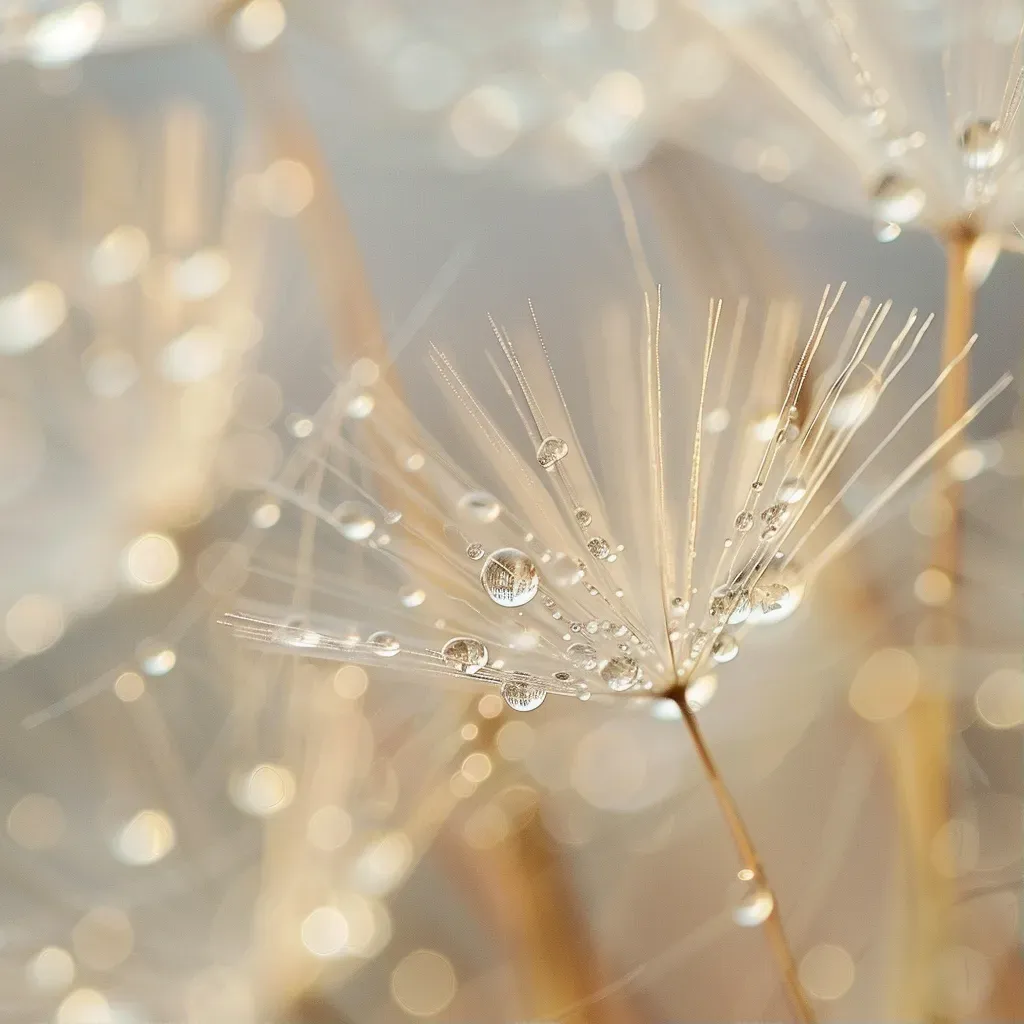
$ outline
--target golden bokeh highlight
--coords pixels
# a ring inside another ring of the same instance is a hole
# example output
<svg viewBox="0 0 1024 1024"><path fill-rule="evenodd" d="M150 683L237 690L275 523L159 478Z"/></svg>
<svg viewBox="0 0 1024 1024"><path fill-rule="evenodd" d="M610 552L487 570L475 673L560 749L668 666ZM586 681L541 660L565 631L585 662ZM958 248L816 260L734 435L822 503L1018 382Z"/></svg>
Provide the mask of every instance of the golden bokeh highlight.
<svg viewBox="0 0 1024 1024"><path fill-rule="evenodd" d="M833 1001L842 998L851 988L855 979L855 963L847 950L837 945L820 944L811 948L802 958L799 965L799 980L806 992L813 997L825 1001Z"/></svg>
<svg viewBox="0 0 1024 1024"><path fill-rule="evenodd" d="M66 826L64 812L57 801L47 796L39 794L27 794L16 802L7 815L6 826L7 833L14 842L25 849L34 851L51 849L59 844L64 835Z"/></svg>
<svg viewBox="0 0 1024 1024"><path fill-rule="evenodd" d="M407 1014L418 1017L429 1017L437 1015L447 1008L455 996L457 989L457 982L454 969L449 959L439 952L428 949L418 949L405 956L393 970L390 981L390 990L395 1003Z"/></svg>
<svg viewBox="0 0 1024 1024"><path fill-rule="evenodd" d="M855 675L848 694L849 704L857 714L869 721L884 721L898 717L910 706L918 691L920 684L920 667L911 653L899 648L885 648L873 653L862 665Z"/></svg>
<svg viewBox="0 0 1024 1024"><path fill-rule="evenodd" d="M1003 668L993 672L984 679L975 694L974 702L977 715L982 722L993 729L1011 729L1024 725L1024 671L1012 668Z"/></svg>

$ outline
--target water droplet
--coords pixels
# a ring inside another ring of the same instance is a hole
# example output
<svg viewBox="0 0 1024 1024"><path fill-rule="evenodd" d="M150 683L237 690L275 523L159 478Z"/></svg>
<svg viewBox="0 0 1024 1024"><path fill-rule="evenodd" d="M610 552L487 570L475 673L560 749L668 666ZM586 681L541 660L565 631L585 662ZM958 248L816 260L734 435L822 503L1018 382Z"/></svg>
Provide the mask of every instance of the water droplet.
<svg viewBox="0 0 1024 1024"><path fill-rule="evenodd" d="M553 672L553 678L558 681L564 683L572 681L572 674L564 671Z"/></svg>
<svg viewBox="0 0 1024 1024"><path fill-rule="evenodd" d="M538 447L536 457L540 466L545 469L550 469L568 454L568 445L563 439L551 436L544 439Z"/></svg>
<svg viewBox="0 0 1024 1024"><path fill-rule="evenodd" d="M872 202L876 213L881 220L900 224L904 224L914 221L924 208L926 199L924 191L910 179L899 173L894 172L885 175L877 182L872 193Z"/></svg>
<svg viewBox="0 0 1024 1024"><path fill-rule="evenodd" d="M371 634L367 639L368 645L373 649L373 653L381 657L392 657L398 654L400 650L400 644L395 636L385 631L379 631Z"/></svg>
<svg viewBox="0 0 1024 1024"><path fill-rule="evenodd" d="M513 608L525 605L535 597L539 588L539 576L535 563L523 552L514 548L503 548L491 553L484 564L480 577L484 589L493 602L503 607Z"/></svg>
<svg viewBox="0 0 1024 1024"><path fill-rule="evenodd" d="M376 524L365 508L357 502L345 501L335 509L334 518L338 523L340 531L345 538L354 541L365 540L373 534L376 528Z"/></svg>
<svg viewBox="0 0 1024 1024"><path fill-rule="evenodd" d="M902 231L899 225L891 222L882 221L875 224L875 236L878 241L885 243L893 241L901 235Z"/></svg>
<svg viewBox="0 0 1024 1024"><path fill-rule="evenodd" d="M584 570L575 560L564 554L559 554L551 561L550 573L552 580L557 586L565 588L575 585L583 578Z"/></svg>
<svg viewBox="0 0 1024 1024"><path fill-rule="evenodd" d="M467 637L456 637L447 641L442 649L442 655L452 666L467 674L473 674L486 665L488 660L488 652L486 646L479 640Z"/></svg>
<svg viewBox="0 0 1024 1024"><path fill-rule="evenodd" d="M753 514L748 511L741 511L736 517L734 523L735 529L742 533L746 533L752 528L754 520Z"/></svg>
<svg viewBox="0 0 1024 1024"><path fill-rule="evenodd" d="M787 504L780 502L768 506L761 512L761 519L769 529L776 530L789 517L789 508Z"/></svg>
<svg viewBox="0 0 1024 1024"><path fill-rule="evenodd" d="M771 915L774 909L774 897L770 890L755 879L751 879L743 883L743 888L734 906L732 914L734 921L742 927L757 927L764 923Z"/></svg>
<svg viewBox="0 0 1024 1024"><path fill-rule="evenodd" d="M425 590L413 584L410 584L402 587L399 591L399 598L402 605L408 608L418 607L424 603L426 596Z"/></svg>
<svg viewBox="0 0 1024 1024"><path fill-rule="evenodd" d="M490 523L496 520L500 515L502 510L500 504L494 496L484 491L474 491L464 495L458 502L459 508L481 523Z"/></svg>
<svg viewBox="0 0 1024 1024"><path fill-rule="evenodd" d="M790 595L789 587L778 583L772 583L762 587L756 588L756 593L762 612L769 613L781 610L784 602L788 600Z"/></svg>
<svg viewBox="0 0 1024 1024"><path fill-rule="evenodd" d="M500 688L501 696L509 707L520 712L532 711L541 706L546 696L544 689L538 686L509 680L503 683Z"/></svg>
<svg viewBox="0 0 1024 1024"><path fill-rule="evenodd" d="M389 510L384 514L384 522L389 525L394 525L401 521L402 517L402 511L395 509Z"/></svg>
<svg viewBox="0 0 1024 1024"><path fill-rule="evenodd" d="M727 633L722 633L715 641L712 647L712 658L718 663L723 664L731 661L736 657L739 652L739 646L734 637Z"/></svg>
<svg viewBox="0 0 1024 1024"><path fill-rule="evenodd" d="M469 558L473 560L478 560L483 557L485 550L482 544L478 543L472 543L466 548L466 553Z"/></svg>
<svg viewBox="0 0 1024 1024"><path fill-rule="evenodd" d="M992 120L978 119L966 124L959 137L958 142L965 166L972 170L987 170L997 166L1005 152L1005 143L1001 136L997 125Z"/></svg>
<svg viewBox="0 0 1024 1024"><path fill-rule="evenodd" d="M601 560L605 559L609 556L610 550L609 543L603 538L599 537L595 537L587 542L588 549L593 556Z"/></svg>
<svg viewBox="0 0 1024 1024"><path fill-rule="evenodd" d="M173 669L176 663L176 652L168 646L157 641L151 641L141 645L138 653L141 666L147 675L156 677L165 675Z"/></svg>
<svg viewBox="0 0 1024 1024"><path fill-rule="evenodd" d="M346 410L348 416L353 419L364 419L370 416L375 406L375 401L371 394L362 393L355 396L347 403Z"/></svg>
<svg viewBox="0 0 1024 1024"><path fill-rule="evenodd" d="M711 615L716 621L734 624L742 623L749 617L751 609L750 597L748 592L739 588L726 585L718 588L712 593L709 609Z"/></svg>
<svg viewBox="0 0 1024 1024"><path fill-rule="evenodd" d="M683 651L685 656L691 659L695 659L699 658L705 647L708 639L708 633L698 628L694 628L687 631L683 639Z"/></svg>
<svg viewBox="0 0 1024 1024"><path fill-rule="evenodd" d="M589 701L592 695L589 690L583 690L577 695L577 699L583 702Z"/></svg>
<svg viewBox="0 0 1024 1024"><path fill-rule="evenodd" d="M788 504L793 504L799 502L807 494L807 485L803 478L798 476L785 478L779 488L779 498Z"/></svg>
<svg viewBox="0 0 1024 1024"><path fill-rule="evenodd" d="M567 650L567 654L575 668L583 670L592 670L596 668L598 663L597 652L591 645L584 643L573 643Z"/></svg>
<svg viewBox="0 0 1024 1024"><path fill-rule="evenodd" d="M601 677L610 689L618 692L627 690L637 682L640 670L638 663L631 658L617 656L606 661L601 665L600 672Z"/></svg>
<svg viewBox="0 0 1024 1024"><path fill-rule="evenodd" d="M577 523L581 528L587 528L592 524L593 518L590 512L583 508L577 508L574 513L574 516Z"/></svg>

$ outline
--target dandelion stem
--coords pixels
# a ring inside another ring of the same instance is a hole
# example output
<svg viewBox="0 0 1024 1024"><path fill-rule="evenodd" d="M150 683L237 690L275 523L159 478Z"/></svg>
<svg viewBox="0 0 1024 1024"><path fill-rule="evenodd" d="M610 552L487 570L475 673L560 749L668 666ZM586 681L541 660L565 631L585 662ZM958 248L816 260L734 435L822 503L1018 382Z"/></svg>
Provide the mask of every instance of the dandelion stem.
<svg viewBox="0 0 1024 1024"><path fill-rule="evenodd" d="M676 685L664 695L678 706L722 816L729 831L744 870L751 873L753 881L772 891L763 864L753 839L707 745L696 716L685 700L685 686ZM773 909L764 924L767 937L778 965L787 996L798 1019L805 1024L815 1024L817 1018L800 984L795 960L783 926L778 900L773 892Z"/></svg>
<svg viewBox="0 0 1024 1024"><path fill-rule="evenodd" d="M913 889L913 907L908 936L908 964L903 972L905 991L903 1011L917 1019L939 1022L949 1019L934 997L935 963L948 939L951 884L936 868L931 852L932 842L950 815L950 749L949 660L956 648L956 613L951 603L932 614L927 639L935 654L928 676L934 681L910 706L896 732L894 754L908 846L907 870ZM956 360L969 343L973 325L974 287L968 272L968 259L976 234L968 226L959 225L947 237L947 283L942 362L945 366ZM962 516L961 485L943 468L938 474L935 499L948 503L952 513L947 524L934 540L929 563L955 584L960 574ZM939 388L935 432L939 437L961 418L969 402L969 358L961 359Z"/></svg>

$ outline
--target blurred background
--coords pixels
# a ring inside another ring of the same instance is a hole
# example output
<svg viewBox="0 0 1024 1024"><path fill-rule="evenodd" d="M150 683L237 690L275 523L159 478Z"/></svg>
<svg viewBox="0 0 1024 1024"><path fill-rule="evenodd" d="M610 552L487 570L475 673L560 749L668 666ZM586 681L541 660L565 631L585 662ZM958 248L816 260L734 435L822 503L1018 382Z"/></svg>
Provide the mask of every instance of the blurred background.
<svg viewBox="0 0 1024 1024"><path fill-rule="evenodd" d="M661 284L673 356L699 370L708 297L797 298L813 311L825 285L847 282L850 310L862 294L938 315L924 348L887 397L878 439L937 374L959 231L970 228L962 287L976 296L970 398L1021 364L1020 259L1014 222L1024 176L1014 131L1024 9L1015 1L978 3L974 20L946 3L594 0L492 4L289 0L0 0L0 822L0 1019L18 1024L352 1024L419 1019L458 1022L638 1022L795 1020L764 934L742 920L751 896L736 886L732 849L692 746L659 703L555 700L524 717L492 693L355 666L246 651L215 624L256 564L291 585L327 579L332 556L281 530L273 480L293 485L319 410L361 358L393 370L405 402L457 457L439 392L423 373L433 341L473 375L491 343L487 314L522 334L532 298L571 406L612 425L619 407L599 398L600 352L642 336L643 293ZM786 620L756 628L743 657L709 675L696 699L709 743L760 847L806 995L820 1020L1024 1020L1021 903L1024 779L1021 569L1024 432L1016 383L940 459L940 472L917 479ZM932 407L843 500L852 517L930 440ZM936 762L913 727L912 710L940 673L950 721ZM945 888L943 919L921 940L921 875ZM941 821L911 783L938 770L949 785ZM931 551L955 529L957 564L935 569ZM986 117L1005 130L978 149L974 132ZM760 340L753 330L740 357L752 366Z"/></svg>

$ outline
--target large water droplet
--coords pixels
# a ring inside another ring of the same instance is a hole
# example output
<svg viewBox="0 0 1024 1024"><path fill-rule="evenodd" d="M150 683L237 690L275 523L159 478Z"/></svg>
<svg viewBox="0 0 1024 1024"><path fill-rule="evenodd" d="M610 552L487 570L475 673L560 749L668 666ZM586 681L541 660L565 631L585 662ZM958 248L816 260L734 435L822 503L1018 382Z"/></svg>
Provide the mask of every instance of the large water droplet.
<svg viewBox="0 0 1024 1024"><path fill-rule="evenodd" d="M595 537L588 541L587 545L588 549L593 556L601 560L607 559L610 553L610 546L605 538Z"/></svg>
<svg viewBox="0 0 1024 1024"><path fill-rule="evenodd" d="M345 501L335 509L334 518L338 523L340 531L346 539L357 541L368 539L374 532L377 526L365 507L357 502Z"/></svg>
<svg viewBox="0 0 1024 1024"><path fill-rule="evenodd" d="M764 923L772 914L774 907L774 898L772 892L764 885L755 879L751 879L745 882L733 909L732 915L735 922L744 927L757 927Z"/></svg>
<svg viewBox="0 0 1024 1024"><path fill-rule="evenodd" d="M546 691L541 687L527 683L512 681L506 681L501 685L500 692L507 705L517 711L526 712L534 710L542 704L546 696Z"/></svg>
<svg viewBox="0 0 1024 1024"><path fill-rule="evenodd" d="M712 647L712 658L718 663L726 663L732 661L737 655L739 651L739 646L734 637L727 633L722 633L717 638Z"/></svg>
<svg viewBox="0 0 1024 1024"><path fill-rule="evenodd" d="M591 645L584 643L572 643L566 651L574 667L584 670L592 670L596 668L598 663L597 652Z"/></svg>
<svg viewBox="0 0 1024 1024"><path fill-rule="evenodd" d="M442 654L447 662L467 674L473 674L486 665L488 660L488 652L486 646L479 640L467 637L456 637L447 641L442 649Z"/></svg>
<svg viewBox="0 0 1024 1024"><path fill-rule="evenodd" d="M477 521L483 523L490 523L496 520L501 514L501 505L493 495L483 491L474 491L464 495L458 502L459 508L465 512Z"/></svg>
<svg viewBox="0 0 1024 1024"><path fill-rule="evenodd" d="M551 436L542 440L537 450L537 461L542 468L549 469L566 456L569 450L567 442L560 438Z"/></svg>
<svg viewBox="0 0 1024 1024"><path fill-rule="evenodd" d="M503 548L491 553L484 564L480 578L485 591L493 602L503 607L516 608L526 604L534 598L539 588L539 576L535 563L523 552L514 548Z"/></svg>
<svg viewBox="0 0 1024 1024"><path fill-rule="evenodd" d="M1005 144L995 123L987 119L977 119L965 125L959 137L958 141L965 166L972 170L986 170L995 167L1001 160L1005 152Z"/></svg>
<svg viewBox="0 0 1024 1024"><path fill-rule="evenodd" d="M381 657L392 657L398 654L400 650L400 644L395 636L385 631L378 631L371 634L367 639L367 643L372 648L373 653Z"/></svg>
<svg viewBox="0 0 1024 1024"><path fill-rule="evenodd" d="M910 179L899 173L895 172L884 175L876 184L872 193L872 201L876 215L883 220L899 224L904 224L914 221L924 208L926 199L924 191Z"/></svg>
<svg viewBox="0 0 1024 1024"><path fill-rule="evenodd" d="M639 676L639 665L630 657L621 657L617 656L606 661L601 665L600 675L610 690L623 691L628 689L636 683Z"/></svg>
<svg viewBox="0 0 1024 1024"><path fill-rule="evenodd" d="M775 530L785 522L789 515L789 508L786 503L780 502L768 506L761 512L761 519L769 529Z"/></svg>
<svg viewBox="0 0 1024 1024"><path fill-rule="evenodd" d="M805 480L801 477L795 476L784 479L779 490L779 498L784 502L788 504L793 504L799 502L807 494L807 486Z"/></svg>
<svg viewBox="0 0 1024 1024"><path fill-rule="evenodd" d="M711 615L716 621L734 624L742 623L750 616L751 606L749 595L746 591L739 588L726 585L718 588L712 594L709 609Z"/></svg>

